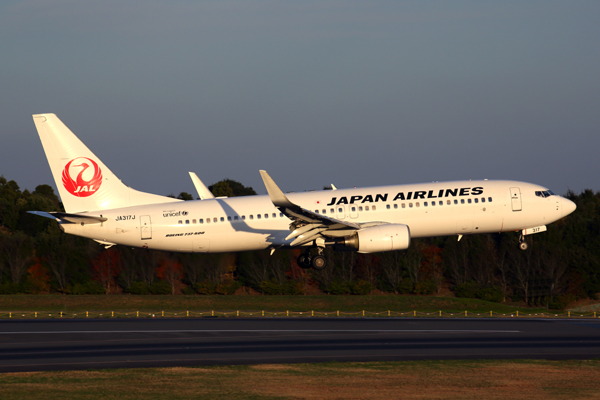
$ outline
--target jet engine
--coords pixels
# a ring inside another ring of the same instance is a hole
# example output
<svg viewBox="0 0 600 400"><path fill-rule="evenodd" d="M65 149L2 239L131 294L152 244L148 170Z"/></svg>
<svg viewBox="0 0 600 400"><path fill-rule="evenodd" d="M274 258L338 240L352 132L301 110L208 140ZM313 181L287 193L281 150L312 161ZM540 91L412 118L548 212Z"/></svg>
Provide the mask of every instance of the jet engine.
<svg viewBox="0 0 600 400"><path fill-rule="evenodd" d="M336 243L336 247L343 246L339 250L350 249L355 250L361 253L369 253L390 251L399 250L404 250L408 248L410 244L410 230L407 225L399 224L385 224L358 230L354 235L343 238Z"/></svg>

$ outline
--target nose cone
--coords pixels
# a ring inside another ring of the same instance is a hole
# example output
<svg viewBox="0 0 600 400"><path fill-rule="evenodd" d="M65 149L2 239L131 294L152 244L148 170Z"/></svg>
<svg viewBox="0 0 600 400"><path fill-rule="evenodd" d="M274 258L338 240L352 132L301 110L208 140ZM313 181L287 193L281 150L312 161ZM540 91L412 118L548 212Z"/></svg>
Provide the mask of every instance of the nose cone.
<svg viewBox="0 0 600 400"><path fill-rule="evenodd" d="M565 198L562 198L561 207L562 212L562 216L564 217L570 214L576 210L576 204L570 200Z"/></svg>

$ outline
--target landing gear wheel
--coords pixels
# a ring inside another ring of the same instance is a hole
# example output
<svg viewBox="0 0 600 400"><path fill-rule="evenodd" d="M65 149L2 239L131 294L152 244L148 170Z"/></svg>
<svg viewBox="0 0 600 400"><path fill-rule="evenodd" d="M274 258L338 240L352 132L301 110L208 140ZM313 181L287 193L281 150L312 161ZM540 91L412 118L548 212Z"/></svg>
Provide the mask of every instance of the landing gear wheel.
<svg viewBox="0 0 600 400"><path fill-rule="evenodd" d="M325 257L321 255L318 255L312 258L312 268L319 271L325 269L327 263Z"/></svg>
<svg viewBox="0 0 600 400"><path fill-rule="evenodd" d="M303 269L307 269L311 268L312 265L312 261L310 255L306 254L300 254L297 259L297 263L299 267Z"/></svg>
<svg viewBox="0 0 600 400"><path fill-rule="evenodd" d="M526 250L528 248L528 244L527 243L523 241L523 242L520 243L519 246L521 250Z"/></svg>

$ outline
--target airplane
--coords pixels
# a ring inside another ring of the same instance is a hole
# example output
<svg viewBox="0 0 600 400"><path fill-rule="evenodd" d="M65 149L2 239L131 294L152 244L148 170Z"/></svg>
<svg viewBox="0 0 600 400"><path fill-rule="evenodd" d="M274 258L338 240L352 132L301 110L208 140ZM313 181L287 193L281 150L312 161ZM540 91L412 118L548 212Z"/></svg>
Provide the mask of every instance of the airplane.
<svg viewBox="0 0 600 400"><path fill-rule="evenodd" d="M525 236L546 231L546 226L572 213L577 208L574 203L542 186L525 182L502 180L471 180L343 189L324 190L285 194L265 170L259 172L269 195L222 198L213 196L194 173L190 173L201 200L188 201L137 191L127 186L93 153L79 140L54 113L32 115L66 212L31 212L57 221L63 232L92 239L108 247L118 244L134 247L179 252L215 253L257 250L304 248L297 260L300 267L321 270L326 267L325 249L371 253L408 249L413 238L457 235L459 240L465 235L515 231L519 233L520 248L526 250Z"/></svg>

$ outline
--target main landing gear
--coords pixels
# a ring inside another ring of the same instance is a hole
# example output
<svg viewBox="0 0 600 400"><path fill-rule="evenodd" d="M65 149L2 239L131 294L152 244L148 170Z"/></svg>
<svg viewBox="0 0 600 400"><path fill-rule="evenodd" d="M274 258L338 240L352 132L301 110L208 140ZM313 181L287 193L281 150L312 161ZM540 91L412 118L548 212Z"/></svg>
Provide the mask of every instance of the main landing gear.
<svg viewBox="0 0 600 400"><path fill-rule="evenodd" d="M308 269L312 268L319 271L325 269L327 264L326 260L323 254L323 248L319 247L317 249L318 254L314 256L311 256L309 248L303 253L299 255L297 259L297 263L300 267L304 269Z"/></svg>

